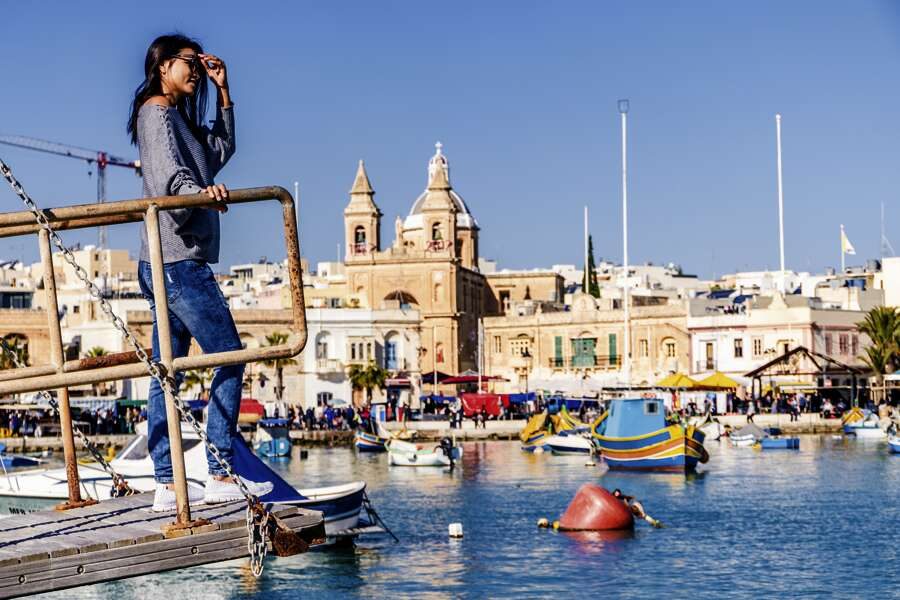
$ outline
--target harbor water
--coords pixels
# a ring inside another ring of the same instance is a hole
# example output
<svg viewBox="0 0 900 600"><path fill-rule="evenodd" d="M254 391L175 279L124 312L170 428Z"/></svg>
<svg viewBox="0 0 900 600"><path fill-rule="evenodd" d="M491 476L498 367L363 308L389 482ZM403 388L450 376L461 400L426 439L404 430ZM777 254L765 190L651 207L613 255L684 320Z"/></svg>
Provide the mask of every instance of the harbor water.
<svg viewBox="0 0 900 600"><path fill-rule="evenodd" d="M451 473L435 468L388 467L386 455L360 456L345 448L309 450L309 460L300 460L297 447L291 460L273 464L290 482L308 487L365 479L372 501L400 539L399 544L386 537L363 539L354 547L268 560L263 578L254 579L242 560L47 594L41 598L261 598L434 598L547 597L574 593L617 598L890 597L900 596L900 575L897 570L900 524L900 456L889 455L885 443L813 435L801 437L801 451L731 448L725 441L708 443L711 459L696 475L619 473L585 465L585 458L525 454L515 442L466 442L462 467ZM571 534L537 529L539 517L558 518L581 484L589 482L620 489L641 500L648 512L666 525L660 530L639 522L633 535ZM465 538L450 539L448 523L463 523Z"/></svg>

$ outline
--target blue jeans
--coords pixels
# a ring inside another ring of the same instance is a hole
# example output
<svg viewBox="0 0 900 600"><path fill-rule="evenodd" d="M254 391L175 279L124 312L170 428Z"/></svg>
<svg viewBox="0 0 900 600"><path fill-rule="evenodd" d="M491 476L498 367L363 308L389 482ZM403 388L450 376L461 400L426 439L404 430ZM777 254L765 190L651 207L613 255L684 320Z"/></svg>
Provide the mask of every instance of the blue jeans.
<svg viewBox="0 0 900 600"><path fill-rule="evenodd" d="M198 261L186 260L164 265L173 357L187 356L192 338L196 339L204 354L242 349L242 345L228 305L208 264ZM225 459L231 462L233 456L232 439L236 434L242 387L243 365L218 367L211 384L206 430L209 441ZM173 477L164 395L158 380L152 379L148 403L148 448L154 464L155 480L160 483L172 483ZM152 339L153 359L159 361L159 344L150 264L146 262L139 262L139 281L142 293L149 302L154 315ZM209 474L223 476L227 473L207 449ZM177 379L179 387L184 377L179 372Z"/></svg>

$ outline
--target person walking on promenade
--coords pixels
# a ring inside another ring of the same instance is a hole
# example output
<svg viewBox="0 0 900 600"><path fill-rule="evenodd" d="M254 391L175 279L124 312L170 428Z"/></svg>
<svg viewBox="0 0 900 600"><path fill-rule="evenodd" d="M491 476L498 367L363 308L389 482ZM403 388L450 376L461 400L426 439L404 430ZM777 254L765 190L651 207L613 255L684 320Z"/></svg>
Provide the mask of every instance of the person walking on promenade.
<svg viewBox="0 0 900 600"><path fill-rule="evenodd" d="M755 399L751 398L747 400L746 419L747 423L754 423L753 419L755 412L756 406Z"/></svg>
<svg viewBox="0 0 900 600"><path fill-rule="evenodd" d="M206 193L212 201L225 202L229 193L223 184L215 184L214 178L235 152L234 113L224 61L211 54L205 54L198 42L181 35L163 35L154 40L146 52L143 82L136 88L127 127L132 143L138 145L142 171L144 197L184 195ZM224 203L214 208L183 208L159 212L159 220L173 357L186 357L193 337L206 354L243 348L230 311L209 264L219 261L220 234L219 213L228 210ZM210 443L228 462L233 458L232 441L236 434L244 365L219 367L212 381L206 432ZM157 484L152 510L159 512L176 509L164 395L157 379L151 382L148 405L148 444ZM214 456L207 450L208 474L204 493L189 485L190 502L216 503L242 499L242 492ZM152 341L154 362L160 357L147 231L142 228L138 283L154 314ZM217 93L216 118L211 128L206 127L207 77L214 83ZM272 490L272 484L244 481L250 492L260 497Z"/></svg>

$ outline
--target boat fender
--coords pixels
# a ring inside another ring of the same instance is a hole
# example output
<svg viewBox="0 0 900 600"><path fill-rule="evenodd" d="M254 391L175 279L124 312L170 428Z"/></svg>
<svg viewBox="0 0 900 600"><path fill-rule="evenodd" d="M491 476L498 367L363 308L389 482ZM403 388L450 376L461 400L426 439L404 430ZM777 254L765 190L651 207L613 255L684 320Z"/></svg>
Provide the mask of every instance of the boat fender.
<svg viewBox="0 0 900 600"><path fill-rule="evenodd" d="M452 538L463 538L463 527L461 523L451 523L448 528L449 536Z"/></svg>
<svg viewBox="0 0 900 600"><path fill-rule="evenodd" d="M548 519L546 518L540 518L537 522L537 526L540 528L548 528L550 527L550 523Z"/></svg>
<svg viewBox="0 0 900 600"><path fill-rule="evenodd" d="M615 530L632 529L634 525L634 517L631 510L625 503L614 496L611 492L596 484L583 484L558 522L558 529L571 531L584 530Z"/></svg>

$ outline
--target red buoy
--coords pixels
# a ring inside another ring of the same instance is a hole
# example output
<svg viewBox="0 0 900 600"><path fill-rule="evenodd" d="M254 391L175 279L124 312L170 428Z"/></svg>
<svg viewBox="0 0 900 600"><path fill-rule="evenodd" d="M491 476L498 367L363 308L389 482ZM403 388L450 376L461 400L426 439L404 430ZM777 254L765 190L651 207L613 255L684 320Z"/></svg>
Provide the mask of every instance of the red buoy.
<svg viewBox="0 0 900 600"><path fill-rule="evenodd" d="M618 530L631 529L635 526L632 512L624 502L618 499L610 492L597 484L584 484L578 491L559 521L558 529L574 531L589 530Z"/></svg>

